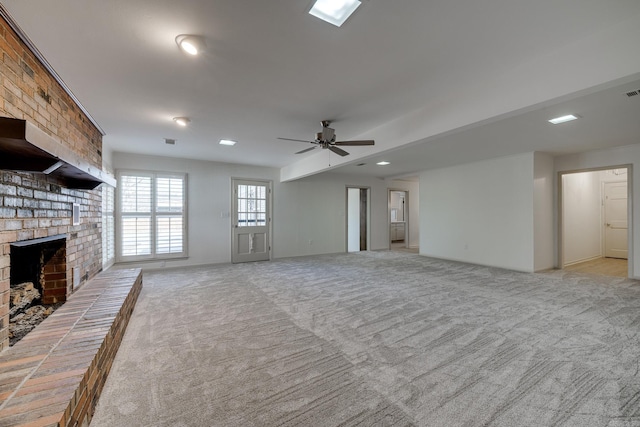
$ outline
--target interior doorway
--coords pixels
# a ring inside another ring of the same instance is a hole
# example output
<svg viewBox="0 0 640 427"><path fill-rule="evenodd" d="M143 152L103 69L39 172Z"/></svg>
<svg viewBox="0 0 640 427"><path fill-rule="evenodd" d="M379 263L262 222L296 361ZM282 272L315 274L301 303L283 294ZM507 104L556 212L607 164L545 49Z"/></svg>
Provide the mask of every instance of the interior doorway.
<svg viewBox="0 0 640 427"><path fill-rule="evenodd" d="M409 211L408 206L409 200L409 193L405 190L400 190L388 189L389 227L389 245L390 249L409 248Z"/></svg>
<svg viewBox="0 0 640 427"><path fill-rule="evenodd" d="M631 182L631 166L622 166L613 168L560 173L559 192L560 211L559 222L559 266L564 269L581 272L624 277L628 277L632 273L627 259L630 252L631 215L632 207L628 202Z"/></svg>
<svg viewBox="0 0 640 427"><path fill-rule="evenodd" d="M369 250L370 222L370 189L366 187L347 187L347 252L355 252Z"/></svg>

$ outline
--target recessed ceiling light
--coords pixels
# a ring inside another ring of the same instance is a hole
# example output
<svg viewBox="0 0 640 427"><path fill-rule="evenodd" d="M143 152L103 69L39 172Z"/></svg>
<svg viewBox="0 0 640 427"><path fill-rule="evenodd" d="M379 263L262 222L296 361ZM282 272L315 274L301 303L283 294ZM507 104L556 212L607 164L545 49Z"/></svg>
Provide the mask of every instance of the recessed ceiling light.
<svg viewBox="0 0 640 427"><path fill-rule="evenodd" d="M377 162L376 164L381 166L388 165L391 163L387 161L379 161L381 162Z"/></svg>
<svg viewBox="0 0 640 427"><path fill-rule="evenodd" d="M186 117L174 117L173 120L179 125L184 127L185 126L190 122L190 119Z"/></svg>
<svg viewBox="0 0 640 427"><path fill-rule="evenodd" d="M358 0L317 0L308 13L316 17L339 27L343 24L356 9L360 6L361 2Z"/></svg>
<svg viewBox="0 0 640 427"><path fill-rule="evenodd" d="M185 52L191 55L197 55L204 50L205 46L204 39L200 36L184 34L176 36L176 42L181 49Z"/></svg>
<svg viewBox="0 0 640 427"><path fill-rule="evenodd" d="M221 139L219 142L220 145L223 145L232 146L236 144L236 141L233 140Z"/></svg>
<svg viewBox="0 0 640 427"><path fill-rule="evenodd" d="M578 117L574 115L571 114L559 117L548 120L550 123L555 124L566 123L564 122L572 121L578 119Z"/></svg>

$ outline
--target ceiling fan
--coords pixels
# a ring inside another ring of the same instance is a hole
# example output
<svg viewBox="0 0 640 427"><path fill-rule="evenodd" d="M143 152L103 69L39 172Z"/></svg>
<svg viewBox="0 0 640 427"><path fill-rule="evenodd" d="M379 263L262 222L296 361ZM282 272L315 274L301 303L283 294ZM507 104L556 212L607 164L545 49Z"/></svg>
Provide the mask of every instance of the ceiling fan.
<svg viewBox="0 0 640 427"><path fill-rule="evenodd" d="M329 150L341 156L345 156L349 154L348 152L338 147L339 146L370 146L375 144L374 140L363 140L341 141L335 141L336 138L334 129L330 128L331 120L323 120L321 123L323 128L321 132L316 133L316 139L313 141L285 138L277 138L283 140L302 142L314 144L314 146L295 153L296 154L301 154L312 150L318 147Z"/></svg>

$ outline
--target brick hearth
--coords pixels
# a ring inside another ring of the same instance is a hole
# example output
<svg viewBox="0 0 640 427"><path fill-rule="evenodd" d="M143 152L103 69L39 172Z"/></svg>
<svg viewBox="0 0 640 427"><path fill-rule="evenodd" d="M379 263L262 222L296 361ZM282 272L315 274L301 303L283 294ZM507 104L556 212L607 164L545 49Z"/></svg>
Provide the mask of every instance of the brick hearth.
<svg viewBox="0 0 640 427"><path fill-rule="evenodd" d="M97 275L69 298L67 302L18 343L0 355L0 425L31 427L88 425L94 409L142 287L142 275L139 269L122 270L110 270Z"/></svg>

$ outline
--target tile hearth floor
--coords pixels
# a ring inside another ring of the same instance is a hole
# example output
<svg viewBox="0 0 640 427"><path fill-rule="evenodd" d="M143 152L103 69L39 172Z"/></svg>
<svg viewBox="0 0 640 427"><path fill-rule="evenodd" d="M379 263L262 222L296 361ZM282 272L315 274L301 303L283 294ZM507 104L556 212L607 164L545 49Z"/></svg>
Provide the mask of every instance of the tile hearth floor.
<svg viewBox="0 0 640 427"><path fill-rule="evenodd" d="M609 258L603 257L592 260L570 265L564 267L564 270L581 273L594 274L617 277L628 277L628 261L624 259Z"/></svg>

